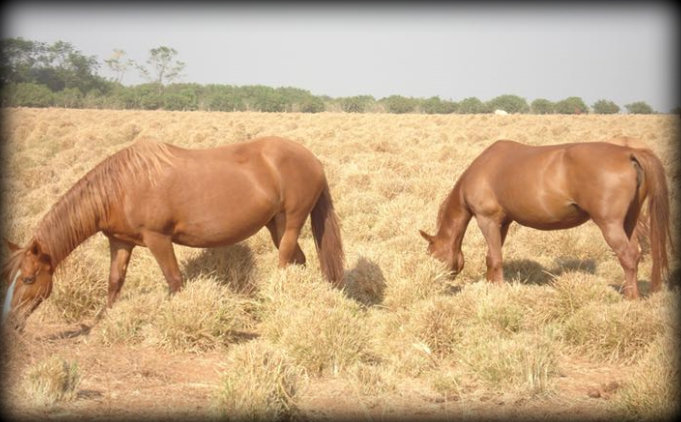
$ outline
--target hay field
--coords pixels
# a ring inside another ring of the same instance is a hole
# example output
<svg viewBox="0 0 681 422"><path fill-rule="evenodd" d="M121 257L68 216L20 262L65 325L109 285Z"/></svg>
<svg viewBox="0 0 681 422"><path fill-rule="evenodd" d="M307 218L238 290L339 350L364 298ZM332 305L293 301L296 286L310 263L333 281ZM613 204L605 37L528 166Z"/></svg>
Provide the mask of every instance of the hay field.
<svg viewBox="0 0 681 422"><path fill-rule="evenodd" d="M639 286L645 299L626 302L618 291L623 278L621 267L592 222L571 230L543 232L512 225L504 249L505 286L495 287L484 282L486 245L474 221L464 238L465 270L452 280L441 265L426 255L418 229L433 232L438 207L469 162L495 140L505 138L535 144L604 140L621 134L642 139L663 159L671 189L675 234L677 230L679 118L667 115L508 115L434 115L177 112L46 109L4 109L3 113L2 216L4 237L22 245L50 206L96 163L145 134L183 147L204 148L270 135L288 137L308 147L323 162L341 226L347 260L344 289L333 289L321 276L308 223L300 242L307 257L308 266L277 270L277 254L265 229L238 245L207 250L175 247L186 288L169 300L163 274L146 248L135 248L119 302L99 320L94 317L105 306L109 259L107 240L100 233L79 246L57 271L52 296L32 315L23 334L5 332L6 358L2 361L3 403L9 415L52 418L227 417L234 419L356 419L520 417L573 419L656 418L678 412L678 288L667 284L662 292L647 296L651 260L644 258L639 269Z"/></svg>

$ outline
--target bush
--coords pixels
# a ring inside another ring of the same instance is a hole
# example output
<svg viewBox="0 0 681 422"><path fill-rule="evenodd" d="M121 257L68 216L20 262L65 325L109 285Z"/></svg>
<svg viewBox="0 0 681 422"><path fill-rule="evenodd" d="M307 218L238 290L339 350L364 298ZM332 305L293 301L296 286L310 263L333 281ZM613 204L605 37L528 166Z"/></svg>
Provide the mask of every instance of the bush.
<svg viewBox="0 0 681 422"><path fill-rule="evenodd" d="M642 101L632 103L625 105L625 107L629 114L653 114L654 112L651 106L646 103Z"/></svg>
<svg viewBox="0 0 681 422"><path fill-rule="evenodd" d="M325 109L325 105L323 100L318 97L311 96L301 101L300 106L300 112L309 113L314 113L323 112Z"/></svg>
<svg viewBox="0 0 681 422"><path fill-rule="evenodd" d="M3 90L3 106L7 106L16 107L20 106L31 107L48 107L54 105L54 94L47 86L33 83L17 83L19 84L8 85Z"/></svg>
<svg viewBox="0 0 681 422"><path fill-rule="evenodd" d="M402 114L406 113L413 112L417 105L417 100L413 98L404 97L399 95L394 95L381 100L385 103L387 111L390 113Z"/></svg>
<svg viewBox="0 0 681 422"><path fill-rule="evenodd" d="M614 102L602 99L595 102L592 107L594 113L599 114L615 114L620 111L620 107L615 104Z"/></svg>
<svg viewBox="0 0 681 422"><path fill-rule="evenodd" d="M83 96L80 90L76 88L65 88L64 90L54 93L54 104L66 108L78 108L82 107L83 103Z"/></svg>
<svg viewBox="0 0 681 422"><path fill-rule="evenodd" d="M554 107L555 112L559 114L577 114L588 113L588 108L580 97L569 97L565 99L557 102Z"/></svg>
<svg viewBox="0 0 681 422"><path fill-rule="evenodd" d="M353 97L340 98L340 105L342 110L346 112L357 113L362 113L366 111L369 104L375 101L372 96L353 96Z"/></svg>
<svg viewBox="0 0 681 422"><path fill-rule="evenodd" d="M524 98L514 95L501 95L487 102L487 108L490 110L494 110L498 109L503 110L509 113L526 113L530 110L526 100Z"/></svg>
<svg viewBox="0 0 681 422"><path fill-rule="evenodd" d="M490 112L489 107L476 97L469 97L462 100L459 104L459 108L458 112L462 114L471 114L486 113Z"/></svg>
<svg viewBox="0 0 681 422"><path fill-rule="evenodd" d="M439 97L435 96L425 100L422 104L423 111L428 114L448 114L453 113L458 109L458 104L454 102L450 101L442 101Z"/></svg>
<svg viewBox="0 0 681 422"><path fill-rule="evenodd" d="M530 108L533 113L538 114L550 114L554 113L554 103L546 99L540 99L535 99L531 104Z"/></svg>
<svg viewBox="0 0 681 422"><path fill-rule="evenodd" d="M146 83L148 84L143 84L133 87L135 100L135 107L141 108L147 110L154 110L159 109L163 106L162 87L159 83Z"/></svg>

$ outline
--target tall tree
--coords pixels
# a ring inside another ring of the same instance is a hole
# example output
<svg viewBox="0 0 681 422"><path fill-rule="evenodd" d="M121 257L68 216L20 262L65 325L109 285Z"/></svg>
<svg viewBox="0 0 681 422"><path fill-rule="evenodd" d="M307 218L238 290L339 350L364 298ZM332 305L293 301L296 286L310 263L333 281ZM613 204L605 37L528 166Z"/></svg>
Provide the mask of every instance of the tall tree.
<svg viewBox="0 0 681 422"><path fill-rule="evenodd" d="M148 67L138 65L137 68L146 79L159 85L159 91L161 91L165 83L171 82L179 78L186 64L176 59L177 51L173 48L165 46L161 46L156 48L151 49L149 57L146 62Z"/></svg>
<svg viewBox="0 0 681 422"><path fill-rule="evenodd" d="M115 83L121 83L125 73L129 67L134 65L134 61L131 59L124 59L127 53L121 49L114 49L112 56L104 61L109 68L115 75L113 79Z"/></svg>

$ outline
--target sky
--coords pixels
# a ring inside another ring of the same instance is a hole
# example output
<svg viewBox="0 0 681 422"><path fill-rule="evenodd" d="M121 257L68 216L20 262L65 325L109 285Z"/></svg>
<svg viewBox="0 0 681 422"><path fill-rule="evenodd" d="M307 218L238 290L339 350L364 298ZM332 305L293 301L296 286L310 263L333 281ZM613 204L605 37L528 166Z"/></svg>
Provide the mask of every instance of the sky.
<svg viewBox="0 0 681 422"><path fill-rule="evenodd" d="M316 95L336 97L371 95L378 99L392 95L426 98L434 96L453 101L475 96L484 102L503 94L519 95L529 102L541 97L555 102L574 95L582 98L589 107L600 98L613 101L620 106L643 100L657 111L666 112L678 106L677 11L673 4L649 2L596 3L596 7L583 2L546 5L539 3L426 3L338 3L319 5L312 3L268 3L250 7L249 3L123 3L113 4L12 2L3 6L2 36L46 42L66 41L86 55L98 57L101 76L114 77L103 62L117 49L124 50L129 58L144 64L152 48L166 46L176 49L178 59L186 64L181 81L208 84L287 86L305 89ZM146 81L132 68L124 75L123 84L132 85Z"/></svg>

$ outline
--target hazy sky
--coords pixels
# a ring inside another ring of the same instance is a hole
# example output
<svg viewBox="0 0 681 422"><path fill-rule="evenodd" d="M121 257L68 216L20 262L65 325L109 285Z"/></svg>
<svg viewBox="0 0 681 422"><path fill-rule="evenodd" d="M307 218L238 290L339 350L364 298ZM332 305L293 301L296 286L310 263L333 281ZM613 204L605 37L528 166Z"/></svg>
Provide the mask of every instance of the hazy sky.
<svg viewBox="0 0 681 422"><path fill-rule="evenodd" d="M247 4L157 3L89 6L87 2L34 4L23 2L3 6L3 35L51 43L60 40L70 42L85 55L96 55L102 64L100 75L113 76L103 63L116 48L125 50L129 57L144 64L150 49L163 45L177 49L178 59L186 63L183 82L247 85L290 86L305 89L315 94L336 97L369 94L378 99L395 94L424 98L435 96L456 101L472 96L486 101L503 94L516 94L530 101L541 97L554 101L578 95L590 106L600 98L611 100L621 106L636 101L645 101L658 111L666 112L678 105L677 9L667 3L609 3L592 6L578 1L578 6L529 4L426 4L419 3L394 5L380 3L367 6L357 3L316 6L311 2L284 6L276 3L252 7ZM133 68L123 78L125 85L144 82Z"/></svg>

